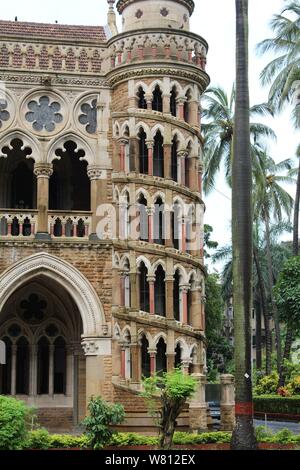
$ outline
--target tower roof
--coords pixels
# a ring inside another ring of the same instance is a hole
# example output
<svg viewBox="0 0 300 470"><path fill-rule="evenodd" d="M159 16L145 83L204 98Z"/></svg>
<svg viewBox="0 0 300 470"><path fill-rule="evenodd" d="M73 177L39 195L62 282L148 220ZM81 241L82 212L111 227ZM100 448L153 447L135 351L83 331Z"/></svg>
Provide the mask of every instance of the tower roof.
<svg viewBox="0 0 300 470"><path fill-rule="evenodd" d="M117 5L116 4L118 12L121 14L126 7L131 4L137 1L137 0L122 0L118 0ZM188 8L190 14L191 16L193 12L195 7L194 0L172 0L174 1L182 4ZM139 1L147 1L145 0L138 0Z"/></svg>

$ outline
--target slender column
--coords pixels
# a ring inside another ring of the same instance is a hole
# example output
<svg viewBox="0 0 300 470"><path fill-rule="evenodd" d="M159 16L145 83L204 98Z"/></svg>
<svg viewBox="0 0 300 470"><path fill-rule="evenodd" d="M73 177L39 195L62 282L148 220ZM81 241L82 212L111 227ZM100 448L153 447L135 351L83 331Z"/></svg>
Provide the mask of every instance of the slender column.
<svg viewBox="0 0 300 470"><path fill-rule="evenodd" d="M54 393L54 356L55 346L52 344L51 343L49 350L49 394L51 397Z"/></svg>
<svg viewBox="0 0 300 470"><path fill-rule="evenodd" d="M36 396L37 394L37 355L38 349L36 345L32 345L30 349L30 381L29 392L30 396Z"/></svg>
<svg viewBox="0 0 300 470"><path fill-rule="evenodd" d="M140 356L140 345L137 343L132 343L130 346L131 351L132 363L132 382L135 383L139 383L141 378Z"/></svg>
<svg viewBox="0 0 300 470"><path fill-rule="evenodd" d="M146 142L148 150L148 172L149 176L153 176L153 150L154 144L153 140Z"/></svg>
<svg viewBox="0 0 300 470"><path fill-rule="evenodd" d="M186 98L179 98L177 99L178 105L178 117L180 120L184 120L184 104L186 100Z"/></svg>
<svg viewBox="0 0 300 470"><path fill-rule="evenodd" d="M149 298L150 310L150 314L155 314L155 297L154 290L155 280L155 276L149 276L148 275L147 280L149 284Z"/></svg>
<svg viewBox="0 0 300 470"><path fill-rule="evenodd" d="M119 164L121 173L126 171L125 158L125 150L126 146L128 143L128 139L125 139L123 138L119 140L120 152L120 162Z"/></svg>
<svg viewBox="0 0 300 470"><path fill-rule="evenodd" d="M174 320L174 313L173 296L174 284L174 280L173 276L166 276L165 282L166 288L166 315L167 319L172 320Z"/></svg>
<svg viewBox="0 0 300 470"><path fill-rule="evenodd" d="M172 145L170 144L166 144L165 142L164 147L164 177L167 179L171 179L171 163Z"/></svg>
<svg viewBox="0 0 300 470"><path fill-rule="evenodd" d="M165 244L166 248L173 248L172 229L173 231L172 224L172 214L173 212L170 206L166 204L164 210L165 230Z"/></svg>
<svg viewBox="0 0 300 470"><path fill-rule="evenodd" d="M183 216L181 227L181 250L182 252L186 252L186 221L184 217Z"/></svg>
<svg viewBox="0 0 300 470"><path fill-rule="evenodd" d="M126 376L126 349L124 344L122 342L121 347L121 379L124 380L125 380Z"/></svg>
<svg viewBox="0 0 300 470"><path fill-rule="evenodd" d="M181 286L182 298L182 323L184 324L188 324L188 314L187 295L189 287L190 286Z"/></svg>
<svg viewBox="0 0 300 470"><path fill-rule="evenodd" d="M192 323L193 328L197 331L203 331L202 320L202 307L201 294L200 287L195 286L197 287L191 289L192 297L191 315Z"/></svg>
<svg viewBox="0 0 300 470"><path fill-rule="evenodd" d="M152 106L153 96L151 93L150 95L146 94L145 97L145 98L147 105L147 109L148 111L152 111Z"/></svg>
<svg viewBox="0 0 300 470"><path fill-rule="evenodd" d="M156 372L156 357L157 351L155 350L148 350L148 351L150 355L150 372L151 376L154 376Z"/></svg>
<svg viewBox="0 0 300 470"><path fill-rule="evenodd" d="M154 242L154 238L153 234L154 228L153 224L154 218L154 210L153 208L149 208L147 209L148 215L148 239L149 243L153 243Z"/></svg>
<svg viewBox="0 0 300 470"><path fill-rule="evenodd" d="M163 112L166 114L170 114L171 110L170 112L170 93L166 94L163 94Z"/></svg>
<svg viewBox="0 0 300 470"><path fill-rule="evenodd" d="M66 394L68 397L72 396L74 375L73 373L74 369L74 357L73 352L71 348L67 348L66 365L67 372L66 377Z"/></svg>
<svg viewBox="0 0 300 470"><path fill-rule="evenodd" d="M37 178L37 194L38 224L38 230L36 234L36 239L50 239L50 236L48 232L48 219L49 197L49 179L53 173L53 168L51 164L47 163L35 163L34 168L34 173Z"/></svg>
<svg viewBox="0 0 300 470"><path fill-rule="evenodd" d="M134 172L139 173L139 142L137 138L138 137L130 137L129 140L129 145L130 165L130 171Z"/></svg>
<svg viewBox="0 0 300 470"><path fill-rule="evenodd" d="M172 371L175 367L175 353L168 353L166 354L167 360L167 370L168 372Z"/></svg>
<svg viewBox="0 0 300 470"><path fill-rule="evenodd" d="M89 165L87 171L88 176L91 182L91 204L92 220L89 238L98 240L97 231L97 208L100 203L105 204L107 201L107 178L105 178L105 171L100 166L94 165Z"/></svg>
<svg viewBox="0 0 300 470"><path fill-rule="evenodd" d="M16 365L17 351L17 345L13 345L12 348L12 361L11 380L11 395L14 396L16 395L16 369L17 363Z"/></svg>
<svg viewBox="0 0 300 470"><path fill-rule="evenodd" d="M137 292L138 280L138 276L136 272L131 272L129 273L130 281L130 288L131 286L130 293L130 297L131 308L136 309L140 308L139 307L139 302Z"/></svg>
<svg viewBox="0 0 300 470"><path fill-rule="evenodd" d="M121 301L121 306L125 306L125 275L126 277L125 273L120 273L120 283Z"/></svg>
<svg viewBox="0 0 300 470"><path fill-rule="evenodd" d="M188 153L185 149L184 151L182 151L178 152L178 157L180 161L180 181L181 185L186 185L186 179L185 175L186 167L186 160Z"/></svg>

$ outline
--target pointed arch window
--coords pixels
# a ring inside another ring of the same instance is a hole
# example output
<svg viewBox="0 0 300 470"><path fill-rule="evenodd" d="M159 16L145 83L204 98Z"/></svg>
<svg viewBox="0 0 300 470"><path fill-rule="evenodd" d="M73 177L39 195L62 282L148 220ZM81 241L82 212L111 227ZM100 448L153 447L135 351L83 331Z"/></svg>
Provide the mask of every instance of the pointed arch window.
<svg viewBox="0 0 300 470"><path fill-rule="evenodd" d="M154 292L155 306L155 312L157 315L164 316L166 315L166 305L165 284L165 272L161 265L159 265L156 271L155 276Z"/></svg>
<svg viewBox="0 0 300 470"><path fill-rule="evenodd" d="M164 215L164 204L161 198L158 198L155 203L154 220L154 242L157 244L164 245L165 243L165 236Z"/></svg>
<svg viewBox="0 0 300 470"><path fill-rule="evenodd" d="M156 367L156 369L157 374L160 374L167 371L167 360L166 353L167 351L166 344L163 338L160 338L160 339L157 345Z"/></svg>
<svg viewBox="0 0 300 470"><path fill-rule="evenodd" d="M138 202L139 218L140 223L139 226L139 239L142 241L148 241L149 239L149 233L148 218L147 205L147 201L143 195L142 194L139 198Z"/></svg>
<svg viewBox="0 0 300 470"><path fill-rule="evenodd" d="M174 277L173 297L174 313L174 317L176 321L180 321L180 274L178 270L176 270Z"/></svg>
<svg viewBox="0 0 300 470"><path fill-rule="evenodd" d="M180 344L178 343L175 350L175 368L180 368L182 364L182 352Z"/></svg>
<svg viewBox="0 0 300 470"><path fill-rule="evenodd" d="M171 158L171 174L172 180L177 182L178 180L178 140L176 135L175 135L172 141Z"/></svg>
<svg viewBox="0 0 300 470"><path fill-rule="evenodd" d="M190 108L191 96L191 92L189 89L186 93L185 97L186 99L184 103L184 118L185 122L189 123L190 121Z"/></svg>
<svg viewBox="0 0 300 470"><path fill-rule="evenodd" d="M37 382L37 391L38 395L45 395L49 393L49 367L50 355L49 342L46 337L42 337L38 343L38 353L37 362L38 366L37 373L38 371Z"/></svg>
<svg viewBox="0 0 300 470"><path fill-rule="evenodd" d="M149 312L150 310L149 293L149 283L147 278L148 276L148 270L144 263L142 262L140 266L139 272L139 276L140 298L140 309L145 312Z"/></svg>
<svg viewBox="0 0 300 470"><path fill-rule="evenodd" d="M138 90L137 97L138 95L138 108L141 109L147 109L147 102L145 96L145 92L143 88L143 87L140 86Z"/></svg>
<svg viewBox="0 0 300 470"><path fill-rule="evenodd" d="M172 116L176 117L177 115L177 91L176 86L173 86L172 91L171 89L170 102L170 111Z"/></svg>
<svg viewBox="0 0 300 470"><path fill-rule="evenodd" d="M162 135L160 131L158 131L155 136L154 139L153 160L153 175L156 176L164 178L164 140Z"/></svg>
<svg viewBox="0 0 300 470"><path fill-rule="evenodd" d="M158 84L156 86L153 92L152 106L152 110L154 111L163 112L163 103L162 92Z"/></svg>
<svg viewBox="0 0 300 470"><path fill-rule="evenodd" d="M150 356L148 350L149 346L149 342L145 336L143 336L141 342L141 368L142 376L145 377L150 377Z"/></svg>
<svg viewBox="0 0 300 470"><path fill-rule="evenodd" d="M29 365L30 361L29 346L28 340L24 337L21 337L17 342L16 365L16 395L29 395Z"/></svg>
<svg viewBox="0 0 300 470"><path fill-rule="evenodd" d="M138 135L139 141L139 165L140 173L144 174L148 174L148 167L149 169L148 160L148 149L146 141L147 141L147 136L144 130L141 128Z"/></svg>

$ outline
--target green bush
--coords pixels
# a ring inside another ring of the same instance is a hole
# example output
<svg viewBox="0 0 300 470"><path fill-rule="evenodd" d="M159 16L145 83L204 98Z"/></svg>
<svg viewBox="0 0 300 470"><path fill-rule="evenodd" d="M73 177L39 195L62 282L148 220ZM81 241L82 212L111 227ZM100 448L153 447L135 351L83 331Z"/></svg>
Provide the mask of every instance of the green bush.
<svg viewBox="0 0 300 470"><path fill-rule="evenodd" d="M88 407L90 415L84 419L83 424L86 428L86 434L90 446L94 449L100 449L110 442L113 433L109 426L117 425L122 423L125 417L124 409L122 405L118 404L110 404L106 402L100 397L92 397Z"/></svg>
<svg viewBox="0 0 300 470"><path fill-rule="evenodd" d="M257 384L254 388L254 394L257 395L263 395L276 394L278 388L279 376L277 372L273 372L271 375L262 377L263 378L258 379Z"/></svg>
<svg viewBox="0 0 300 470"><path fill-rule="evenodd" d="M158 438L156 437L148 436L144 436L139 434L133 433L117 433L112 436L111 442L110 440L110 445L115 446L128 446L147 445L154 446L158 445Z"/></svg>
<svg viewBox="0 0 300 470"><path fill-rule="evenodd" d="M83 435L81 436L50 434L47 430L43 429L39 429L31 432L28 435L27 441L23 447L25 449L43 450L52 449L59 449L84 448L88 447L89 442L87 437Z"/></svg>
<svg viewBox="0 0 300 470"><path fill-rule="evenodd" d="M10 397L0 396L0 450L18 450L22 448L27 437L29 417L32 413L31 409L27 407L25 403Z"/></svg>
<svg viewBox="0 0 300 470"><path fill-rule="evenodd" d="M260 412L268 414L276 413L280 414L295 415L300 415L300 396L286 397L282 397L278 395L264 395L260 396L254 397L254 406L255 412Z"/></svg>

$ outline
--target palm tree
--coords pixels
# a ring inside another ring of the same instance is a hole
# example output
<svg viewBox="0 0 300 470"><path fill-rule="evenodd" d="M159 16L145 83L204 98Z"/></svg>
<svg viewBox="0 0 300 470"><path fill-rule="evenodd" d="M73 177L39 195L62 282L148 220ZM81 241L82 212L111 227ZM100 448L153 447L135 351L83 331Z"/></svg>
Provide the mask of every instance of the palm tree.
<svg viewBox="0 0 300 470"><path fill-rule="evenodd" d="M263 54L273 52L278 56L266 66L261 73L260 77L263 85L271 85L269 96L269 102L276 111L281 111L284 105L292 100L295 91L294 84L299 78L300 54L300 0L294 0L286 4L279 15L274 15L271 21L270 25L275 34L274 38L268 38L258 44L257 49L259 54ZM293 114L295 125L299 127L300 110L295 108Z"/></svg>
<svg viewBox="0 0 300 470"><path fill-rule="evenodd" d="M236 98L236 92L234 86L229 98L226 93L221 87L210 87L204 95L204 103L203 118L205 121L202 125L202 131L204 139L204 154L205 172L203 182L204 190L207 195L214 186L215 178L223 163L224 165L227 182L231 187L231 169L233 146L234 124L234 110ZM276 139L274 131L269 127L261 123L250 122L252 162L254 167L256 166L256 150L258 142L262 141L267 138ZM250 116L268 116L273 115L271 107L267 104L254 105L250 110Z"/></svg>
<svg viewBox="0 0 300 470"><path fill-rule="evenodd" d="M236 424L232 435L231 446L232 450L255 450L257 446L253 424L253 407L251 369L251 325L252 299L252 202L251 198L252 184L252 172L250 142L250 108L249 104L248 57L248 0L236 0L236 89L235 112L232 160L232 231L233 253L233 295L235 346Z"/></svg>
<svg viewBox="0 0 300 470"><path fill-rule="evenodd" d="M280 184L294 182L294 179L288 175L282 175L282 170L291 170L291 160L287 160L277 163L267 155L266 151L260 151L258 154L261 170L261 178L257 176L254 194L254 216L255 220L261 220L264 224L265 230L266 253L268 272L268 284L270 300L275 327L276 340L277 346L277 364L278 372L280 372L282 355L280 327L280 321L278 311L273 294L274 280L271 249L271 220L281 223L284 215L290 218L293 206L293 199L285 189Z"/></svg>

